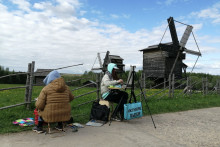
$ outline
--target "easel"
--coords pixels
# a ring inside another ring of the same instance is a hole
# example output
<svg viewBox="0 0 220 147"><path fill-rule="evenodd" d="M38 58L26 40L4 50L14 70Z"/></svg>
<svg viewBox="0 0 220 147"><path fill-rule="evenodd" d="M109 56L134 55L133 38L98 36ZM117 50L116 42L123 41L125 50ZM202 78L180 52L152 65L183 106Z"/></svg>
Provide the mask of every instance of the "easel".
<svg viewBox="0 0 220 147"><path fill-rule="evenodd" d="M138 82L139 87L141 91L142 96L143 95L146 105L147 108L150 114L152 121L154 125L155 130L156 128L156 126L153 119L149 106L148 106L146 97L141 86L136 74L135 70L135 66L131 66L131 68L128 79L126 89L125 87L125 92L126 90L128 85L132 85L131 86L131 92L130 97L131 95L129 102L130 104L131 102L132 96L134 99L135 104L136 102L136 97L134 93L134 78L136 78ZM132 81L132 83L130 84L130 81Z"/></svg>

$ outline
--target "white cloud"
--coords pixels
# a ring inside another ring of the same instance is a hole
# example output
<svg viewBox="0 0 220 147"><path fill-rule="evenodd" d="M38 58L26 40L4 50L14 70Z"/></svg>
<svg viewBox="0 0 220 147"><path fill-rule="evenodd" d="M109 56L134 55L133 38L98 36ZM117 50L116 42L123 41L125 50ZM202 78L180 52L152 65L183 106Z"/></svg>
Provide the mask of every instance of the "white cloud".
<svg viewBox="0 0 220 147"><path fill-rule="evenodd" d="M114 19L122 19L120 18L129 19L130 17L130 15L124 14L120 15L116 14L110 14L110 17Z"/></svg>
<svg viewBox="0 0 220 147"><path fill-rule="evenodd" d="M115 14L111 14L110 16L112 17L110 18L117 19L119 18L119 16Z"/></svg>
<svg viewBox="0 0 220 147"><path fill-rule="evenodd" d="M137 39L145 40L142 37L146 37L144 33L138 32L134 34L130 33L123 29L115 25L101 24L89 20L85 18L77 18L75 12L77 5L70 5L70 3L65 4L61 2L55 5L49 2L33 3L33 9L26 13L19 13L16 11L9 12L4 5L0 6L5 8L0 10L0 29L1 37L0 35L1 44L0 48L1 52L0 57L0 62L2 65L11 69L26 71L27 69L27 64L32 61L36 61L36 68L56 68L73 64L84 63L84 65L73 69L75 73L82 73L86 70L90 70L93 62L94 62L97 52L101 52L109 50L111 54L118 54L127 61L127 64L142 64L141 58L142 56L138 50L144 48L146 44L142 42L137 43ZM34 11L37 9L41 11Z"/></svg>
<svg viewBox="0 0 220 147"><path fill-rule="evenodd" d="M213 20L212 23L220 23L220 2L219 2L215 4L211 7L206 9L204 9L198 12L192 12L191 14L192 16L196 16L200 18L208 18Z"/></svg>
<svg viewBox="0 0 220 147"><path fill-rule="evenodd" d="M165 3L166 5L170 5L174 2L176 1L174 0L166 0Z"/></svg>
<svg viewBox="0 0 220 147"><path fill-rule="evenodd" d="M119 55L123 58L126 65L126 70L129 70L130 65L136 65L138 70L142 68L142 52L138 51L151 45L158 44L160 41L167 25L167 22L150 30L142 29L132 33L114 24L106 24L96 21L92 21L86 18L81 18L77 17L77 10L80 10L81 4L76 0L60 0L55 3L48 2L42 2L31 4L27 7L30 11L23 13L24 9L19 9L15 11L8 11L6 6L0 3L0 48L1 52L0 57L0 64L11 69L26 71L28 63L32 61L36 61L36 68L57 68L75 64L84 63L84 66L74 67L67 70L63 70L60 72L82 73L86 70L91 70L93 64L97 54L97 52L106 52L108 49L112 55ZM216 47L211 47L207 45L201 45L202 51L216 50ZM206 39L212 40L210 36L196 36L198 39L198 43L202 42ZM168 30L162 42L167 42L172 41ZM195 32L199 31L203 27L202 24L193 24ZM180 34L184 32L185 28L177 25L177 30ZM126 18L130 16L122 14L117 16ZM186 62L192 62L196 60L193 57L192 60ZM192 37L188 45L192 44ZM98 11L94 13L102 13ZM218 41L219 37L215 39ZM98 63L94 66L98 66Z"/></svg>
<svg viewBox="0 0 220 147"><path fill-rule="evenodd" d="M29 12L30 10L30 6L31 6L29 2L26 0L10 0L12 3L18 5L18 8L21 10Z"/></svg>

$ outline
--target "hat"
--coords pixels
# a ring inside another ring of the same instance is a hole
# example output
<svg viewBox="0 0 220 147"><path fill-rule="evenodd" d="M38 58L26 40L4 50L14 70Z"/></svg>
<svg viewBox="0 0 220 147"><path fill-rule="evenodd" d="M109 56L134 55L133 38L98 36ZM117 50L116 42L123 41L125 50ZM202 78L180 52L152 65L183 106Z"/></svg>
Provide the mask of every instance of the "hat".
<svg viewBox="0 0 220 147"><path fill-rule="evenodd" d="M114 69L119 69L116 64L113 68Z"/></svg>

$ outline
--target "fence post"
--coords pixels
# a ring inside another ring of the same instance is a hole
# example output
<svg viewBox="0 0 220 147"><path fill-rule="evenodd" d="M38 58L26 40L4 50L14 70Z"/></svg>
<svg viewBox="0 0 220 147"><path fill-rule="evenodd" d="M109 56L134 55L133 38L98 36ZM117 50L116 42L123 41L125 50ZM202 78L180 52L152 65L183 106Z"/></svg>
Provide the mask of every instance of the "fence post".
<svg viewBox="0 0 220 147"><path fill-rule="evenodd" d="M171 97L171 74L169 74L169 97Z"/></svg>
<svg viewBox="0 0 220 147"><path fill-rule="evenodd" d="M32 97L32 93L33 85L34 75L35 61L32 61L31 66L30 78L29 89L28 100L27 109L30 109L31 101Z"/></svg>
<svg viewBox="0 0 220 147"><path fill-rule="evenodd" d="M164 78L164 90L166 87L166 78Z"/></svg>
<svg viewBox="0 0 220 147"><path fill-rule="evenodd" d="M203 95L205 95L205 81L203 77L202 79L202 85Z"/></svg>
<svg viewBox="0 0 220 147"><path fill-rule="evenodd" d="M28 68L27 73L28 71L27 76L26 83L25 96L25 104L26 102L25 107L28 108L27 104L28 102L29 92L30 78L31 67L31 63L28 64Z"/></svg>
<svg viewBox="0 0 220 147"><path fill-rule="evenodd" d="M207 76L205 81L206 81L205 87L206 85L205 92L206 96L208 93L208 79Z"/></svg>
<svg viewBox="0 0 220 147"><path fill-rule="evenodd" d="M220 80L218 80L217 83L217 88L216 86L217 90L217 94L220 94Z"/></svg>
<svg viewBox="0 0 220 147"><path fill-rule="evenodd" d="M144 91L143 91L145 98L147 97L146 94L146 84L145 73L143 73L143 85Z"/></svg>
<svg viewBox="0 0 220 147"><path fill-rule="evenodd" d="M100 73L97 73L96 76L96 80L97 86L96 84L97 88L97 99L100 99Z"/></svg>
<svg viewBox="0 0 220 147"><path fill-rule="evenodd" d="M189 77L187 77L187 93L188 95L191 94L191 78Z"/></svg>
<svg viewBox="0 0 220 147"><path fill-rule="evenodd" d="M141 87L140 87L143 91L144 96L145 94L145 73L143 71L141 74L141 79L140 77L141 81L140 80ZM142 93L141 92L140 101L142 101L143 97Z"/></svg>
<svg viewBox="0 0 220 147"><path fill-rule="evenodd" d="M173 74L172 77L172 97L174 97L175 84L175 74Z"/></svg>

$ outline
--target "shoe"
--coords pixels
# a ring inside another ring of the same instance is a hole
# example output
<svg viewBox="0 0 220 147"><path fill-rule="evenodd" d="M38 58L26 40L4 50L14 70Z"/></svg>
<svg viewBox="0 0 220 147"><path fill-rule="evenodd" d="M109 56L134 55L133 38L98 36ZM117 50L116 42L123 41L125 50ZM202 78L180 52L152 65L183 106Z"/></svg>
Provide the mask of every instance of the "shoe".
<svg viewBox="0 0 220 147"><path fill-rule="evenodd" d="M37 132L37 126L35 126L31 129L35 132Z"/></svg>
<svg viewBox="0 0 220 147"><path fill-rule="evenodd" d="M117 121L120 122L121 120L122 119L118 118L118 116L116 116L112 118L113 121Z"/></svg>
<svg viewBox="0 0 220 147"><path fill-rule="evenodd" d="M54 128L60 131L63 131L63 126L62 126L59 125Z"/></svg>
<svg viewBox="0 0 220 147"><path fill-rule="evenodd" d="M32 128L33 131L38 133L38 134L46 132L43 130L43 128L35 126L35 127Z"/></svg>

